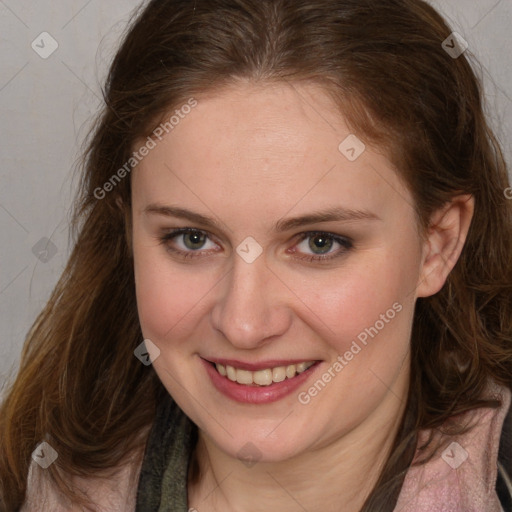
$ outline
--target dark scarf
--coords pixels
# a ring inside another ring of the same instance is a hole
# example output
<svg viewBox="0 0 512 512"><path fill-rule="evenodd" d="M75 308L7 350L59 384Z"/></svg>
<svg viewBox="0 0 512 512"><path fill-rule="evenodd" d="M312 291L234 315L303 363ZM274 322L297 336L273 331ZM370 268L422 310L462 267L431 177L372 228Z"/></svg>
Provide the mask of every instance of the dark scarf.
<svg viewBox="0 0 512 512"><path fill-rule="evenodd" d="M187 495L187 479L190 457L197 440L197 428L183 412L168 394L157 409L156 417L148 438L140 475L137 493L137 499L135 512L188 512Z"/></svg>

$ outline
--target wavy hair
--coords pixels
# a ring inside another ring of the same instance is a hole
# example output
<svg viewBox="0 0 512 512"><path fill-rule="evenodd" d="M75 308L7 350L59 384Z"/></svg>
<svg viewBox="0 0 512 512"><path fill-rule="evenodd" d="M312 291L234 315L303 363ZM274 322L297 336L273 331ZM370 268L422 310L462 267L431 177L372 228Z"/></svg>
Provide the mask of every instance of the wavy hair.
<svg viewBox="0 0 512 512"><path fill-rule="evenodd" d="M73 214L74 248L48 303L28 333L16 378L8 384L0 411L0 500L5 510L16 510L23 502L31 453L39 442L47 438L60 456L47 471L59 489L78 503L88 503L66 485L66 476L107 474L135 450L142 448L158 402L166 391L151 367L144 367L133 355L133 350L143 340L137 314L130 235L130 177L126 177L99 200L97 191L131 158L136 140L149 136L165 115L192 97L199 98L242 79L263 83L308 81L318 84L334 99L354 132L385 150L412 193L421 231L428 227L431 214L460 193L474 195L475 212L463 252L443 288L432 297L417 299L411 342L411 379L407 407L390 456L362 512L384 512L393 510L406 471L412 461L420 429L441 430L449 418L478 407L498 407L498 402L484 399L489 378L512 389L512 202L503 194L509 185L504 159L496 139L486 121L481 84L466 53L454 59L441 46L452 31L439 14L423 0L152 0L138 10L112 63L104 91L105 106L88 140L81 168L81 182Z"/></svg>

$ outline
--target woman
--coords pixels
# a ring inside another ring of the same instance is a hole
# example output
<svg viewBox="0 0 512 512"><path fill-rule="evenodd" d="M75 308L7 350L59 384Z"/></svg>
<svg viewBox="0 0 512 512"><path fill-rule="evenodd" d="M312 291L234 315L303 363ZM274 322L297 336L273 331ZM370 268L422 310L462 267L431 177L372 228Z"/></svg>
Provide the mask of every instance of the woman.
<svg viewBox="0 0 512 512"><path fill-rule="evenodd" d="M75 220L78 236L70 261L53 295L28 336L18 376L2 405L0 467L4 510L152 510L411 511L502 511L506 505L506 473L507 458L497 456L512 388L511 300L512 268L511 206L505 162L484 117L480 87L464 53L464 45L433 9L421 0L262 0L152 1L137 16L113 62L105 91L106 107L91 138Z"/></svg>

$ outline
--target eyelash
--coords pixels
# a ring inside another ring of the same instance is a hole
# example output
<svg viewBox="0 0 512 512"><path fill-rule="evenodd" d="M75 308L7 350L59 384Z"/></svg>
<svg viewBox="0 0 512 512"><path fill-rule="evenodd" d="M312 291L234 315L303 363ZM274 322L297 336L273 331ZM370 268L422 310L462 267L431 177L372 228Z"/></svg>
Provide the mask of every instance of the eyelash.
<svg viewBox="0 0 512 512"><path fill-rule="evenodd" d="M339 244L343 248L333 253L327 253L327 255L311 255L298 257L298 259L305 260L309 262L325 262L340 257L344 255L353 248L353 242L349 239L332 233L321 231L308 231L300 234L300 237L296 245L308 238L320 235ZM194 234L205 235L209 238L208 233L199 229L189 228L178 228L166 234L160 238L160 243L166 246L167 250L184 258L199 258L205 256L200 254L202 249L186 251L174 248L169 245L169 241L174 239L181 235L188 234Z"/></svg>

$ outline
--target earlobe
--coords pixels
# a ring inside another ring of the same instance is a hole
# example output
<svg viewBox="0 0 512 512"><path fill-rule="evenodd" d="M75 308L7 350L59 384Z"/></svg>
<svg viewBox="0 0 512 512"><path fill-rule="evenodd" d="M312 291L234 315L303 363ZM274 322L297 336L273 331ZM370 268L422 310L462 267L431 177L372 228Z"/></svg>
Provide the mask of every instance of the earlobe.
<svg viewBox="0 0 512 512"><path fill-rule="evenodd" d="M453 198L449 203L438 210L432 215L426 238L423 247L423 258L417 290L417 297L427 297L433 295L441 290L449 274L457 262L462 252L472 220L474 209L474 198L470 195L461 195Z"/></svg>

